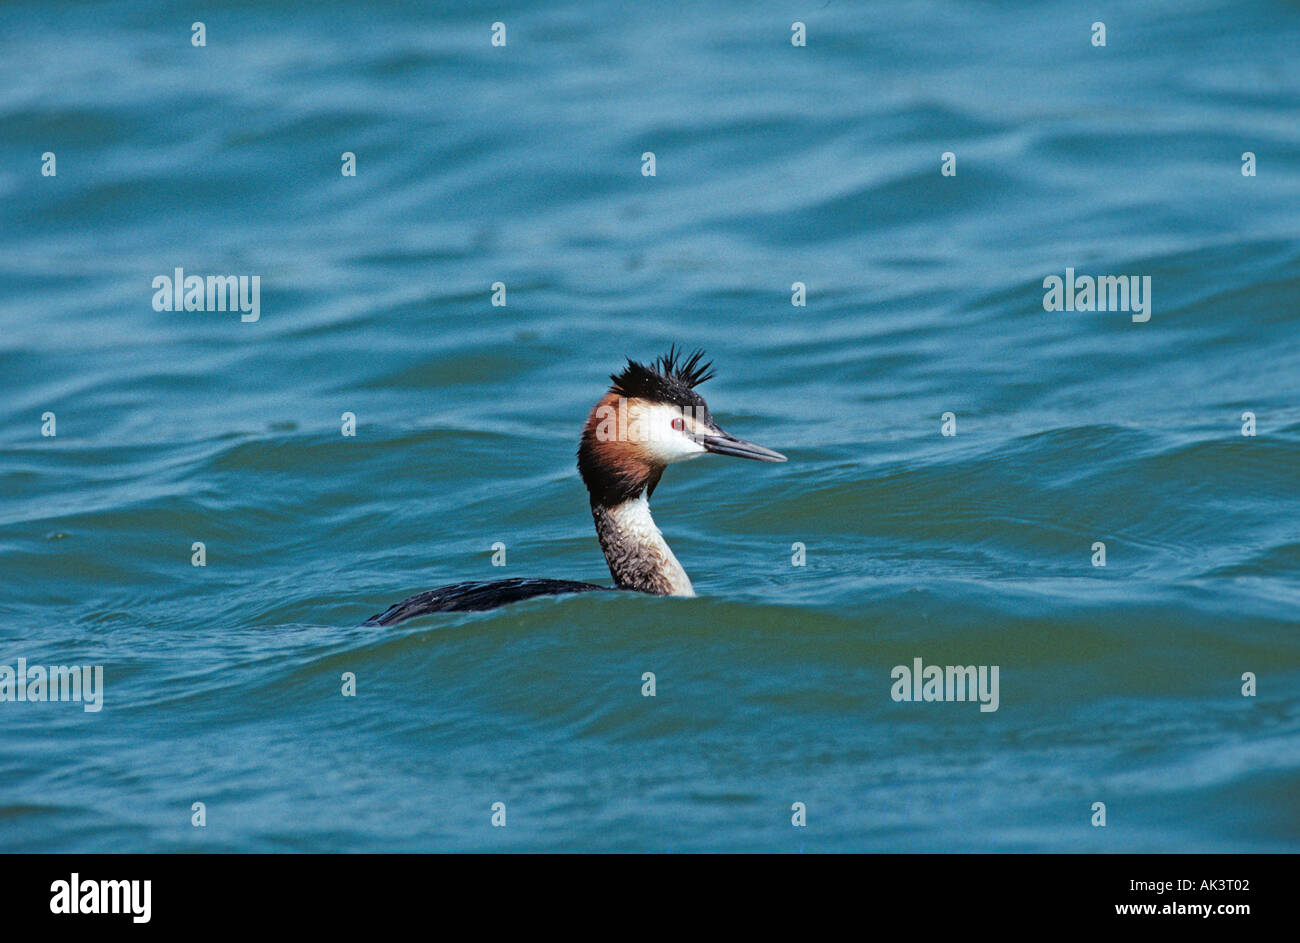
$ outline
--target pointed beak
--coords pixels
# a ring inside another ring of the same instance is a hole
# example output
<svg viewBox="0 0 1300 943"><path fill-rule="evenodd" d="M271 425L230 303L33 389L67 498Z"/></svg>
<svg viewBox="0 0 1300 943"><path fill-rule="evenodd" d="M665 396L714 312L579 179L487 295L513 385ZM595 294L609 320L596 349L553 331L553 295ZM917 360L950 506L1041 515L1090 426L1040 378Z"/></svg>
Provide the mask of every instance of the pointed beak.
<svg viewBox="0 0 1300 943"><path fill-rule="evenodd" d="M699 436L698 440L708 452L768 462L787 462L786 456L751 442L732 436L718 429L717 434Z"/></svg>

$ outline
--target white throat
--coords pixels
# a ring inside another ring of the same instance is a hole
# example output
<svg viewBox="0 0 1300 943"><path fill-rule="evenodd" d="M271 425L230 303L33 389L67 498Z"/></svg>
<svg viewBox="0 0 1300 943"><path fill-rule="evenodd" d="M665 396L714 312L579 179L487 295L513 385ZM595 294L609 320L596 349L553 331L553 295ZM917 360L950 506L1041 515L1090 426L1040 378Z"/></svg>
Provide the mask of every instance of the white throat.
<svg viewBox="0 0 1300 943"><path fill-rule="evenodd" d="M694 596L695 592L687 575L662 536L651 515L645 491L636 497L610 507L595 505L592 509L598 537L615 583L620 587L659 595Z"/></svg>

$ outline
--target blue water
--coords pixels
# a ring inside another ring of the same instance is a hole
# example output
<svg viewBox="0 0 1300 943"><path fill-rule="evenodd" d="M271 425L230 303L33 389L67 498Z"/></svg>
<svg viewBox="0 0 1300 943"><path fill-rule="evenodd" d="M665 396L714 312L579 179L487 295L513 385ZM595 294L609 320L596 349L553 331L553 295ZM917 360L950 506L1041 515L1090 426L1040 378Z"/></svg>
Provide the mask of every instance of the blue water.
<svg viewBox="0 0 1300 943"><path fill-rule="evenodd" d="M1300 5L1146 2L1085 11L1075 3L703 3L205 4L198 10L134 1L0 6L0 665L103 665L103 710L66 703L0 702L0 848L25 851L1285 851L1300 848ZM652 358L673 343L707 349L718 375L700 390L725 429L788 454L783 466L714 457L669 469L654 497L655 517L701 594L694 600L591 594L367 629L358 623L408 594L455 580L531 576L607 581L573 458L581 422L625 357ZM1000 666L1000 708L891 700L891 668L923 663ZM153 310L154 277L185 272L260 276L260 314ZM1077 273L1151 277L1150 321L1122 312L1044 311L1044 278ZM1106 21L1107 46L1090 44L1093 20ZM790 44L794 20L807 24L807 47Z"/></svg>

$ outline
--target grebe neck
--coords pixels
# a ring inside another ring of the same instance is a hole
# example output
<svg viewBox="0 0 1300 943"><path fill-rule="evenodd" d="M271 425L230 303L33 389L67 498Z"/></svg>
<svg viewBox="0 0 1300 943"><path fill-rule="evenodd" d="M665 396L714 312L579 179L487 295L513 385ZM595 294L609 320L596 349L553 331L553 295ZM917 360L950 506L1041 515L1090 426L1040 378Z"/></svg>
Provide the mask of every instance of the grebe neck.
<svg viewBox="0 0 1300 943"><path fill-rule="evenodd" d="M692 584L652 519L645 490L635 496L612 505L592 501L592 511L597 535L615 583L619 587L658 595L695 596Z"/></svg>

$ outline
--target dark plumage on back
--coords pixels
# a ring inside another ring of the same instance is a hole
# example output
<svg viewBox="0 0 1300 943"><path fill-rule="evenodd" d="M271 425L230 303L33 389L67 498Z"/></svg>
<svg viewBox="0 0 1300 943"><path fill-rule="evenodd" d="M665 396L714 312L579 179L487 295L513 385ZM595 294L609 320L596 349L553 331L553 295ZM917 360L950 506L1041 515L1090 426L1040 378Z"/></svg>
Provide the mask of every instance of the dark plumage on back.
<svg viewBox="0 0 1300 943"><path fill-rule="evenodd" d="M413 596L368 619L363 626L387 626L413 617L430 613L461 611L484 611L506 604L540 596L564 594L601 590L609 591L609 587L583 582L549 579L514 578L505 580L464 582L445 586Z"/></svg>

